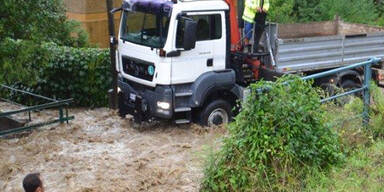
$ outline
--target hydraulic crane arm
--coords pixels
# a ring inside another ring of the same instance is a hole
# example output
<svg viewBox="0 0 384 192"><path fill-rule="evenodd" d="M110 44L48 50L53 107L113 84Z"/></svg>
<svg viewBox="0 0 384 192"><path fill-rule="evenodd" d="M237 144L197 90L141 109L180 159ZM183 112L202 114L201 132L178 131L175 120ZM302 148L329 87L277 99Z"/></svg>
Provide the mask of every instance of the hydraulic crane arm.
<svg viewBox="0 0 384 192"><path fill-rule="evenodd" d="M225 0L225 2L229 5L230 15L230 24L231 42L231 51L235 51L240 50L240 32L237 17L236 9L235 4L235 0Z"/></svg>

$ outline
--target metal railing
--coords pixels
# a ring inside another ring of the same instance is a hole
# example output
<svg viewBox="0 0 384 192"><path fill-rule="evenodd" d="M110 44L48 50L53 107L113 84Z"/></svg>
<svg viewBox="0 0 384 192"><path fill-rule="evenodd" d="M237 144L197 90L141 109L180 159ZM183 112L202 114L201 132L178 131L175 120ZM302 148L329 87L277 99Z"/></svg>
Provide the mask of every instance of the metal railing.
<svg viewBox="0 0 384 192"><path fill-rule="evenodd" d="M74 99L58 100L39 95L26 91L14 88L6 85L0 84L0 90L5 90L23 95L27 95L31 97L36 99L40 99L44 101L44 103L31 106L27 106L14 102L9 99L4 98L0 97L0 100L15 105L20 106L20 109L5 111L0 111L0 119L5 118L12 119L12 115L16 115L24 113L28 113L28 123L32 122L32 118L31 114L32 112L41 111L54 108L58 110L58 117L43 122L32 124L23 125L20 127L15 127L3 129L4 130L0 129L0 136L3 136L30 130L40 127L57 123L64 123L74 119L74 116L69 116L67 107Z"/></svg>
<svg viewBox="0 0 384 192"><path fill-rule="evenodd" d="M348 70L363 67L364 69L364 77L363 84L361 88L357 88L352 90L323 99L320 101L323 103L342 97L360 92L364 93L363 94L363 101L364 105L363 110L363 122L366 126L369 122L369 116L370 94L370 83L372 75L372 71L371 67L373 64L377 64L381 60L378 58L372 58L367 61L350 65L334 69L328 71L322 72L307 76L302 78L302 80L307 80L316 79L332 75Z"/></svg>

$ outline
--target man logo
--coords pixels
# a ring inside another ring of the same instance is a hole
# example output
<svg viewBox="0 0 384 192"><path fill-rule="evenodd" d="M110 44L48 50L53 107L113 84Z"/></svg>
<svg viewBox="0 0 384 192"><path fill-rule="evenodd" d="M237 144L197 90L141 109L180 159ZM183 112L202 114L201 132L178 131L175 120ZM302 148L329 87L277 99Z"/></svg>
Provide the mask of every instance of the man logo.
<svg viewBox="0 0 384 192"><path fill-rule="evenodd" d="M155 69L153 66L148 66L148 69L147 70L149 75L154 75Z"/></svg>

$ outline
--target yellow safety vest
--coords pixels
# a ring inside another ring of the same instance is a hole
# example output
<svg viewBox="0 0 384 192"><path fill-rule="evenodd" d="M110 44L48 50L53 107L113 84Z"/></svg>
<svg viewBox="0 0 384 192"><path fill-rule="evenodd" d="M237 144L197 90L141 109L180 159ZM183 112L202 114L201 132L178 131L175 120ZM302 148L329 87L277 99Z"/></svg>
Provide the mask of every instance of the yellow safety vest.
<svg viewBox="0 0 384 192"><path fill-rule="evenodd" d="M257 12L257 8L262 7L261 2L262 4L262 0L245 0L245 6L243 15L242 19L250 23L254 23L255 16ZM264 8L267 12L269 9L270 5L269 0L264 0L263 10Z"/></svg>

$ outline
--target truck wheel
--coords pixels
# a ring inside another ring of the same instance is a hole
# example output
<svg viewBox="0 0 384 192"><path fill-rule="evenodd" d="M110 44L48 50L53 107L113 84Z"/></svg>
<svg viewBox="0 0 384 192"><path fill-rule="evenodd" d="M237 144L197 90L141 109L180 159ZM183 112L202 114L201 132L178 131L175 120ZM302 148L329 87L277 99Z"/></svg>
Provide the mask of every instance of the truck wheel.
<svg viewBox="0 0 384 192"><path fill-rule="evenodd" d="M231 106L229 102L219 99L221 100L216 100L209 103L203 108L200 114L200 124L211 127L217 125L226 124L230 122L232 117L232 115Z"/></svg>
<svg viewBox="0 0 384 192"><path fill-rule="evenodd" d="M353 90L361 87L361 85L352 80L346 80L342 82L341 87L345 92ZM344 97L339 98L338 100L339 104L344 105L350 102L351 101L353 96L357 97L361 97L363 95L360 93L355 93L355 94Z"/></svg>
<svg viewBox="0 0 384 192"><path fill-rule="evenodd" d="M362 87L359 85L359 84L352 80L346 80L342 82L341 86L343 89L348 91L349 90L355 89L358 88Z"/></svg>

